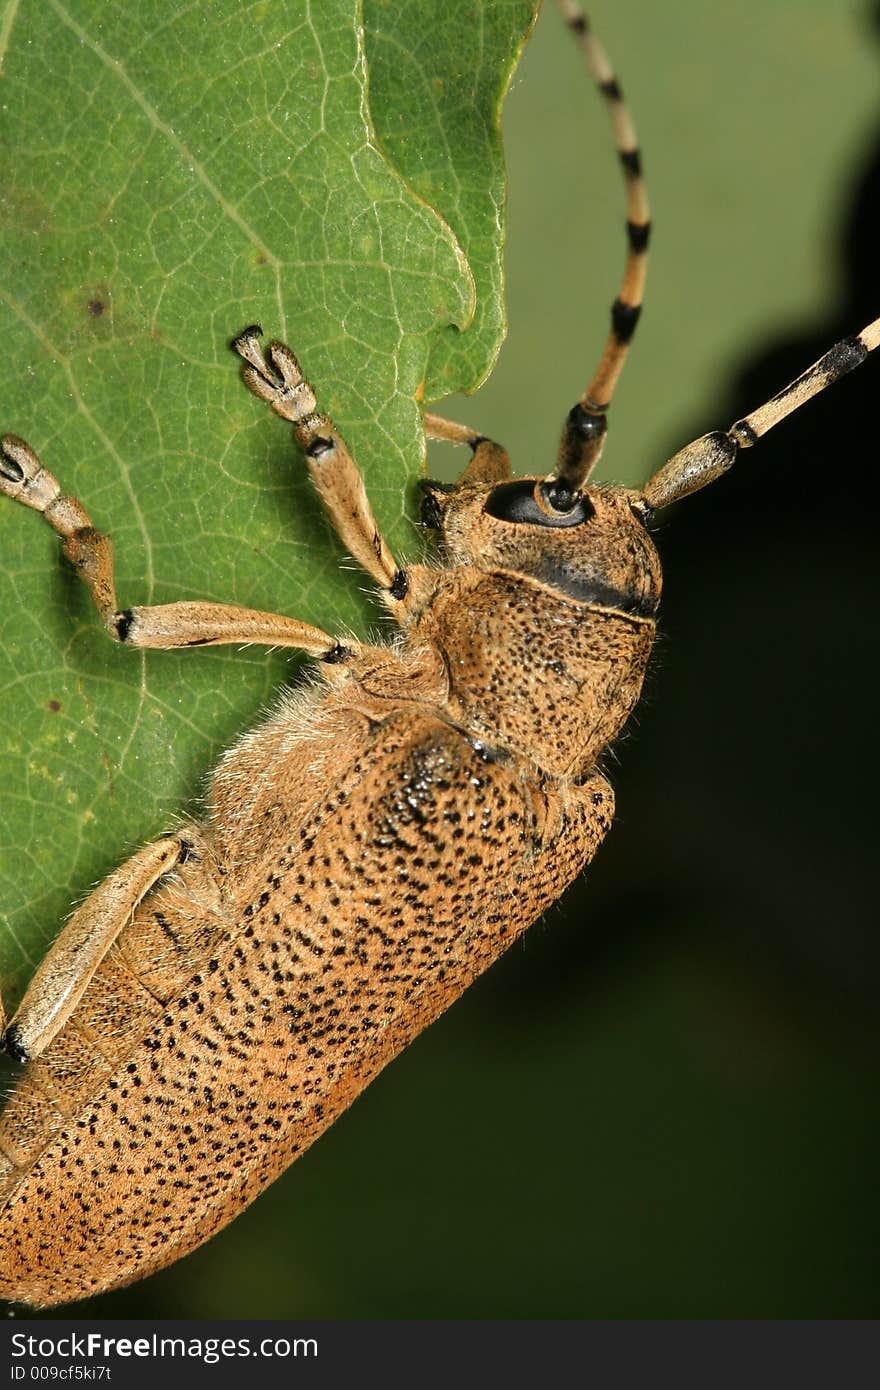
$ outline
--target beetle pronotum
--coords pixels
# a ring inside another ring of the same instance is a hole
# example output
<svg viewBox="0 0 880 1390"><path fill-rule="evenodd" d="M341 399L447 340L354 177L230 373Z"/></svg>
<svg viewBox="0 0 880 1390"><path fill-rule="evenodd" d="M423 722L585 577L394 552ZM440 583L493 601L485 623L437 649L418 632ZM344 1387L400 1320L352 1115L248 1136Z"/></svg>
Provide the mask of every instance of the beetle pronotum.
<svg viewBox="0 0 880 1390"><path fill-rule="evenodd" d="M468 472L468 485L482 486L480 515L500 524L499 534L511 527L535 527L553 534L552 556L529 551L542 573L532 568L532 582L600 612L625 613L633 619L651 619L656 583L650 548L641 549L641 531L626 517L626 545L638 548L635 588L633 571L627 571L619 585L613 562L603 564L602 575L572 573L570 559L560 560L560 544L583 527L602 530L595 522L603 506L616 507L611 493L596 493L595 499L585 500L584 486L587 464L595 462L596 442L602 437L603 412L621 356L612 344L612 355L576 410L564 438L562 459L549 485L533 479L528 486L503 480L503 461L496 450L469 431L457 432L434 417L428 422L436 434L472 444L477 465ZM90 530L88 518L73 502L61 503L52 477L42 471L28 445L9 437L4 448L4 490L50 514L57 531L72 541L67 554L78 563L114 636L137 645L198 645L204 642L248 638L273 640L287 637L331 663L331 670L345 670L353 658L353 649L340 642L328 642L321 633L291 624L278 626L278 621L246 619L246 626L224 627L229 614L191 609L151 617L145 610L117 610L109 588L111 573L105 543ZM285 417L295 420L321 486L321 467L326 478L328 455L341 461L341 470L331 475L327 491L329 511L356 517L338 524L347 547L365 564L394 604L412 603L416 570L404 572L381 545L373 546L375 528L340 443L328 421L313 416L314 404L308 399L303 414L297 401L308 393L290 356L279 348L266 359L252 330L238 338L238 350L250 365L249 385ZM50 1044L61 1018L79 1003L74 996L90 983L82 967L73 963L86 950L98 957L108 946L108 935L95 932L96 916L109 916L111 930L118 926L118 902L132 902L166 870L172 860L191 863L194 834L162 841L120 871L136 879L134 887L115 881L102 890L104 898L92 898L85 918L78 912L72 948L50 957L49 973L43 975L8 1034L12 1051L38 1058ZM723 435L687 450L654 476L644 495L650 505L660 506L709 481L733 460L733 442L749 445L783 414L783 406L758 411L731 436ZM107 1279L106 1250L101 1255L100 1274L93 1263L87 1270L72 1244L67 1244L69 1258L63 1270L54 1269L54 1283L50 1290L49 1273L36 1277L36 1283L11 1285L16 1293L31 1294L35 1301L49 1301L114 1280ZM499 717L471 712L462 724L459 712L450 726L470 735L473 754L486 766L506 766L507 755L516 756L516 739L500 728ZM475 550L467 529L478 525L470 513L474 496L452 499L436 489L429 493L433 508L427 518L435 523L445 513L446 544L459 547L459 563L463 563L464 549ZM859 341L840 348L810 373L807 383L786 398L788 403L800 404L812 388L818 389L859 360L877 341L877 326L872 324ZM630 216L633 259L616 320L616 341L627 338L638 300L638 270L645 248L644 216L636 205ZM404 701L439 708L437 678L419 667L415 678L427 680L427 687L413 689L411 671L404 673L409 683ZM615 727L637 693L634 688L598 702L598 724L610 713ZM271 891L264 888L245 912L249 920L265 909L271 912ZM139 1248L139 1265L132 1269L131 1253L122 1277L131 1277L159 1261ZM414 796L413 788L431 781L431 770L419 763L416 776L407 777L406 786ZM623 154L632 189L639 190L633 153L624 140ZM157 920L165 912L149 899L153 921L174 939L174 923ZM600 809L608 793L600 777L591 788L591 804ZM228 925L226 912L218 912L213 927L227 941ZM440 611L435 594L420 604L433 620ZM77 1034L72 1028L65 1038L65 1058L73 1066L71 1041ZM621 496L621 504L643 511L639 496ZM372 698L385 698L386 686L379 693L367 683L374 679L371 670L364 679ZM493 525L480 538L479 556L497 528ZM205 847L196 844L196 863L211 858ZM92 1037L93 1025L83 1019L78 1034ZM246 922L241 923L246 940L254 941L254 933ZM581 776L591 784L592 757ZM15 1119L14 1109L7 1126L7 1143L14 1148L9 1131ZM198 1012L203 998L189 998L189 1005ZM393 841L399 829L393 827L383 833ZM559 778L560 768L544 766L544 770ZM481 884L488 871L483 858L480 866ZM229 780L234 780L234 763L228 762ZM125 960L114 959L114 970L125 966ZM503 733L497 742L486 737L490 733ZM253 780L253 767L246 767L247 781ZM619 710L609 710L611 700L619 702ZM453 517L458 530L450 530L449 517ZM563 838L556 834L552 844L560 845ZM415 824L423 823L412 807ZM172 626L151 626L169 620ZM554 724L557 742L561 726ZM618 520L624 524L623 506ZM203 929L210 934L207 918ZM473 645L469 659L474 664Z"/></svg>

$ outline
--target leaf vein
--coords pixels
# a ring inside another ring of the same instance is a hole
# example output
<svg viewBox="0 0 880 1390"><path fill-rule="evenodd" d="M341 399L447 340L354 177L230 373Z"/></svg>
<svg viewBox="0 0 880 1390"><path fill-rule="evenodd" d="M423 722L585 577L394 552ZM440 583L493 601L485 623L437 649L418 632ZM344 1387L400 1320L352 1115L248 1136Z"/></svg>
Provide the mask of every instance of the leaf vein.
<svg viewBox="0 0 880 1390"><path fill-rule="evenodd" d="M2 70L3 64L19 7L19 0L9 0L0 20L0 70Z"/></svg>
<svg viewBox="0 0 880 1390"><path fill-rule="evenodd" d="M286 337L286 326L281 289L281 262L237 208L224 194L192 151L167 123L133 80L122 62L111 55L91 37L58 0L48 0L61 20L95 55L117 78L154 127L175 149L224 213L273 268L282 334Z"/></svg>

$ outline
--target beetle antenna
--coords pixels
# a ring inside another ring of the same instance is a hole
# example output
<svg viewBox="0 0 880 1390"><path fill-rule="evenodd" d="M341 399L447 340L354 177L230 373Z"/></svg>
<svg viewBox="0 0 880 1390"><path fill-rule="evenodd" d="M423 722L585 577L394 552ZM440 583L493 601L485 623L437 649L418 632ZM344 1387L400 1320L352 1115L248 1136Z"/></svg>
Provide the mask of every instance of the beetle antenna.
<svg viewBox="0 0 880 1390"><path fill-rule="evenodd" d="M647 191L642 173L640 152L634 124L604 49L591 30L587 18L574 0L557 0L564 20L581 47L590 71L607 105L626 186L628 252L622 283L611 309L611 324L599 365L590 383L567 417L560 445L557 469L551 481L559 494L575 496L592 471L601 454L607 429L607 412L624 365L641 310L646 277L650 219Z"/></svg>
<svg viewBox="0 0 880 1390"><path fill-rule="evenodd" d="M857 335L841 340L803 373L768 401L732 425L729 430L709 433L687 445L670 458L649 480L643 492L644 499L653 509L668 505L712 483L732 466L740 448L750 448L771 429L823 390L862 364L870 352L880 345L880 317L869 324Z"/></svg>

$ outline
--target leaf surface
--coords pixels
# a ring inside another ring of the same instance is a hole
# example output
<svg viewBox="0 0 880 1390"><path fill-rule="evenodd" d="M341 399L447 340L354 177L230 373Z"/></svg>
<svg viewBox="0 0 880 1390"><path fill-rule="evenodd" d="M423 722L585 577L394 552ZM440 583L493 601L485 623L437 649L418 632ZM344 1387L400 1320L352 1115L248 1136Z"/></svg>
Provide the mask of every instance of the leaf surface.
<svg viewBox="0 0 880 1390"><path fill-rule="evenodd" d="M452 322L433 338L425 389L429 401L454 391L472 392L482 383L494 364L506 331L502 256L506 185L500 127L503 99L538 12L527 0L506 0L493 4L437 6L430 0L411 0L401 7L392 0L364 0L371 90L377 133L384 150L418 193L448 221L466 252L475 283L475 318L465 333ZM400 91L408 93L406 106L400 101Z"/></svg>
<svg viewBox="0 0 880 1390"><path fill-rule="evenodd" d="M495 114L533 17L532 5L446 0L435 6L369 4L365 28L355 0L128 5L115 0L48 0L39 8L8 1L0 21L2 152L0 159L1 316L5 359L1 427L25 436L115 544L120 605L202 598L285 612L336 632L378 621L323 523L286 429L242 389L227 341L250 321L292 342L326 411L338 421L363 469L377 515L399 557L418 549L404 506L424 454L419 402L422 390L469 390L486 374L500 342L501 154ZM0 680L5 716L0 727L0 779L6 804L0 840L0 977L10 1003L75 899L140 843L197 809L200 790L214 760L297 667L289 656L251 648L140 654L116 648L103 633L86 593L59 559L57 541L41 518L7 502L0 506ZM388 55L408 51L416 18L421 31L417 62L400 62L392 82ZM448 44L452 34L468 85L454 89ZM425 115L426 91L442 93Z"/></svg>

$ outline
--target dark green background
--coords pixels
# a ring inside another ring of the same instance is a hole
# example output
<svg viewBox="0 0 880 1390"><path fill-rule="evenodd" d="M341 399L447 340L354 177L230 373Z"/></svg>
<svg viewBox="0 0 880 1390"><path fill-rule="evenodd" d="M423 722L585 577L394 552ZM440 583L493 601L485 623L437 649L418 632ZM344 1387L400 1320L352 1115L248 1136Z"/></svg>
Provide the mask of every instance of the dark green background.
<svg viewBox="0 0 880 1390"><path fill-rule="evenodd" d="M639 718L609 767L618 793L619 822L587 878L373 1088L241 1221L168 1273L75 1310L85 1316L554 1317L857 1317L877 1314L876 927L876 540L878 364L872 363L768 442L731 477L660 523L667 586L661 642ZM646 316L616 408L604 475L638 480L687 437L734 418L879 309L880 181L877 17L863 4L752 0L734 9L685 0L663 7L632 1L595 12L638 116L658 226ZM622 254L619 189L601 118L552 12L543 17L510 99L507 127L510 172L509 345L489 386L460 412L504 439L522 470L547 466L560 420L593 365Z"/></svg>

